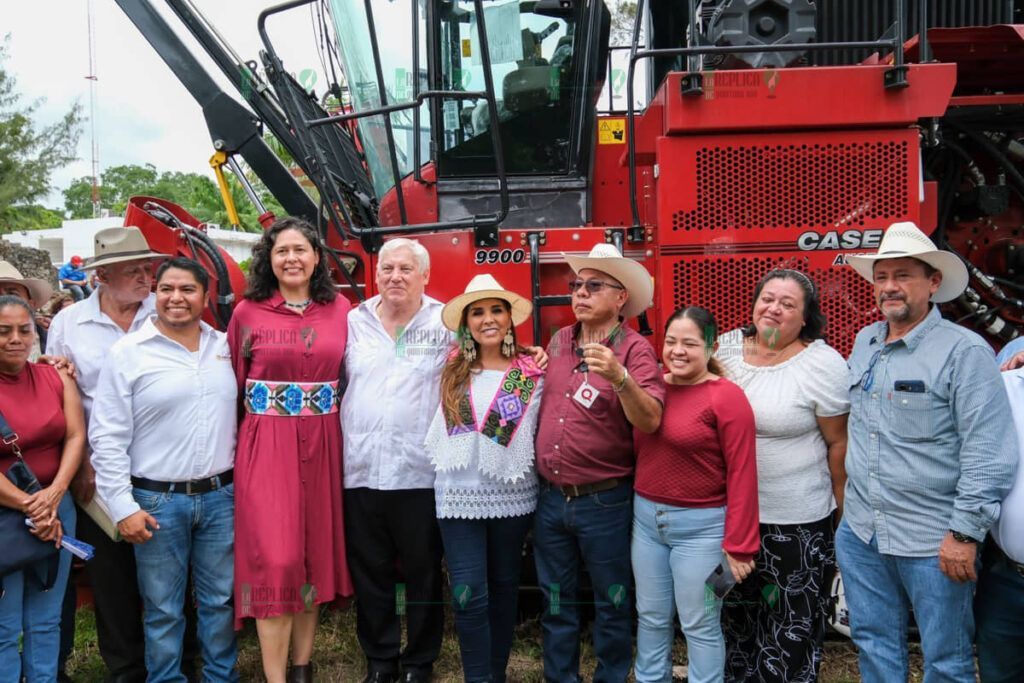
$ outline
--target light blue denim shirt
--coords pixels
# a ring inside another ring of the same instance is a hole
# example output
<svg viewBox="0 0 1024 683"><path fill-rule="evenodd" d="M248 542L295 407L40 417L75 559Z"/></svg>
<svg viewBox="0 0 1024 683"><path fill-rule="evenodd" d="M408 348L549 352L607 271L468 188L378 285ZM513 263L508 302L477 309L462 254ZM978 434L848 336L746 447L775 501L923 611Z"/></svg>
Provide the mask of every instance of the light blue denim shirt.
<svg viewBox="0 0 1024 683"><path fill-rule="evenodd" d="M949 528L981 541L999 514L1000 503L1013 484L1017 458L1017 442L1006 393L990 347L977 334L943 319L934 305L924 320L902 338L887 344L888 323L877 322L859 331L849 360L851 401L844 514L852 530L866 543L876 534L880 553L912 557L935 556Z"/></svg>

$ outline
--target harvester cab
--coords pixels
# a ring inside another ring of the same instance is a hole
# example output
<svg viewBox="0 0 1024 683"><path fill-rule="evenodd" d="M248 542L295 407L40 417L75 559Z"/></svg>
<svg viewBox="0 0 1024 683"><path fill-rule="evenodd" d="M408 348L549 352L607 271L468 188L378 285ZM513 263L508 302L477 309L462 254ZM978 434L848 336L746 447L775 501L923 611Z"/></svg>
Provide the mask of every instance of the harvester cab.
<svg viewBox="0 0 1024 683"><path fill-rule="evenodd" d="M635 4L584 0L295 0L263 11L257 24L263 47L259 63L237 58L189 0L165 0L236 87L255 118L279 139L316 190L300 197L251 135L227 135L235 110L205 90L212 138L244 158L287 209L319 224L333 250L340 284L353 300L373 294L374 255L384 239L396 234L415 236L431 251L434 266L428 293L443 300L457 293L474 274L485 270L535 302L532 338L539 343L572 318L565 283L571 277L561 252L584 254L597 242L609 242L646 267L656 281L655 305L633 325L654 335L674 308L691 303L711 306L724 330L746 323L752 287L765 271L779 266L803 269L819 284L831 342L845 354L858 328L877 318L869 287L844 263L847 255L876 248L883 228L897 221L915 221L940 243L961 252L972 271L972 286L951 308L998 341L1014 336L1024 320L1024 303L1016 298L1024 177L1020 172L1024 113L1024 33L1019 23L1022 0L639 0ZM330 86L321 96L308 91L289 70L280 48L295 37L274 34L275 21L286 12L312 13ZM154 42L155 19L136 20L146 0L118 0L158 51L171 51L166 33Z"/></svg>

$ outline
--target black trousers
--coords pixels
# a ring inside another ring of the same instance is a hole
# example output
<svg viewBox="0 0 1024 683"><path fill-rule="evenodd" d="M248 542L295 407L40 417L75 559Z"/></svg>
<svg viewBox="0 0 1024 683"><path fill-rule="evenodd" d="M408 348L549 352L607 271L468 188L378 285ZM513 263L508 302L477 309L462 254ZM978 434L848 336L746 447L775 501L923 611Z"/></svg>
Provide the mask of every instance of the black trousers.
<svg viewBox="0 0 1024 683"><path fill-rule="evenodd" d="M402 670L429 672L440 651L444 620L441 562L443 551L436 519L433 489L386 491L355 487L344 491L347 556L356 596L357 635L371 671L397 672L400 666ZM407 622L407 647L400 653L401 633L401 617L404 612Z"/></svg>
<svg viewBox="0 0 1024 683"><path fill-rule="evenodd" d="M134 547L129 543L113 541L78 507L77 537L95 547L95 555L85 566L92 589L99 651L108 671L107 683L144 683L147 675L145 665L145 640L142 617L143 607L137 581ZM196 609L190 596L185 609L186 627L182 665L183 674L191 681L197 679L195 663L199 650L196 638ZM74 611L65 604L61 625L62 647L62 663L70 651L74 638Z"/></svg>

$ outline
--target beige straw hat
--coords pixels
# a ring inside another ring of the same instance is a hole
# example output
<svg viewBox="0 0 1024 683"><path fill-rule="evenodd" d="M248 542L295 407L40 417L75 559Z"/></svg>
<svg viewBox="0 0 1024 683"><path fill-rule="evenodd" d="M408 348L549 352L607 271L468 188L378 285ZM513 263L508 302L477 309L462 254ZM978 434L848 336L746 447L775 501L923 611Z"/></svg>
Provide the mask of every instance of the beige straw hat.
<svg viewBox="0 0 1024 683"><path fill-rule="evenodd" d="M960 257L952 252L938 249L934 243L912 222L900 222L892 224L886 231L876 254L847 257L847 261L854 270L869 282L873 282L873 264L878 260L910 257L923 261L942 273L942 280L938 289L931 297L932 302L941 303L953 300L964 291L968 283L969 277L967 269Z"/></svg>
<svg viewBox="0 0 1024 683"><path fill-rule="evenodd" d="M85 261L82 269L92 269L116 263L143 259L166 258L167 255L151 251L149 246L140 229L132 226L110 228L98 231L94 238L95 245L94 256Z"/></svg>
<svg viewBox="0 0 1024 683"><path fill-rule="evenodd" d="M532 305L530 301L519 295L503 288L494 277L489 274L481 274L473 277L466 287L465 292L450 300L444 307L442 311L442 323L450 330L458 332L461 321L463 310L469 305L476 301L492 298L504 300L510 304L513 325L517 326L529 318L532 311Z"/></svg>
<svg viewBox="0 0 1024 683"><path fill-rule="evenodd" d="M35 278L24 278L18 270L9 262L0 260L0 283L9 283L18 284L25 287L29 293L29 303L35 308L39 308L48 301L54 291L51 284L44 280Z"/></svg>
<svg viewBox="0 0 1024 683"><path fill-rule="evenodd" d="M620 313L625 319L639 315L652 305L654 286L653 279L645 267L632 259L624 257L613 244L601 243L595 245L587 256L571 256L562 251L562 255L576 274L583 269L593 269L607 274L623 285L629 296Z"/></svg>

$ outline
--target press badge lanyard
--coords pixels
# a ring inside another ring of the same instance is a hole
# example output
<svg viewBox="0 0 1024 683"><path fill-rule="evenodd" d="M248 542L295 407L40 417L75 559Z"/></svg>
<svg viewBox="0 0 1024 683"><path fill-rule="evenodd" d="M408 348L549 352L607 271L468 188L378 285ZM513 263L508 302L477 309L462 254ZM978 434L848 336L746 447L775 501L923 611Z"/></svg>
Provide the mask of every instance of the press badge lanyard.
<svg viewBox="0 0 1024 683"><path fill-rule="evenodd" d="M580 368L583 374L583 382L573 395L573 399L578 403L589 409L599 396L601 392L589 384L589 367L585 360L583 360ZM608 339L613 342L620 327L621 323L617 323L608 335ZM578 346L577 348L582 352L582 346Z"/></svg>

